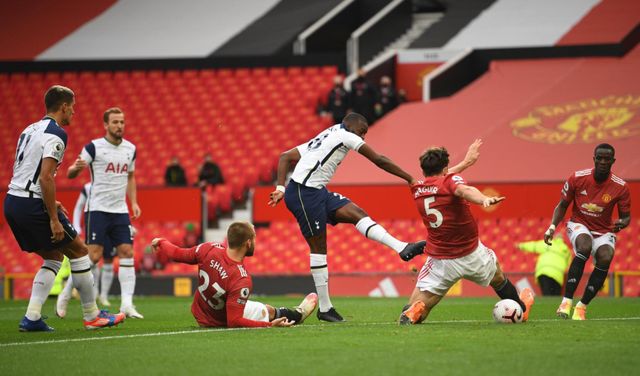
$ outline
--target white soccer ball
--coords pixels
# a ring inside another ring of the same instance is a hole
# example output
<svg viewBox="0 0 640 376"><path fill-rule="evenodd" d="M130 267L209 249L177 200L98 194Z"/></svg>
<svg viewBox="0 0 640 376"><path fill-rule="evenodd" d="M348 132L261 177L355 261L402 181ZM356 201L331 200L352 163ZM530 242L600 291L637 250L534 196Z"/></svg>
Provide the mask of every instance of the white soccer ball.
<svg viewBox="0 0 640 376"><path fill-rule="evenodd" d="M496 303L493 309L493 316L495 321L499 323L518 323L522 322L523 312L521 306L515 301L511 299L505 299Z"/></svg>

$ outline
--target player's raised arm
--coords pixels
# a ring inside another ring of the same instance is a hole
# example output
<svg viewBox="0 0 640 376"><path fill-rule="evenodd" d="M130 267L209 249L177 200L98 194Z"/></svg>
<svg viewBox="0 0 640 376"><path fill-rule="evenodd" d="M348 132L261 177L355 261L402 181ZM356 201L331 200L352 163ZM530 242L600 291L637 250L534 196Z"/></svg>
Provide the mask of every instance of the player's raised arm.
<svg viewBox="0 0 640 376"><path fill-rule="evenodd" d="M568 202L563 199L561 199L554 209L552 220L551 224L547 230L544 235L544 240L546 244L551 245L554 233L557 226L563 219L569 206L569 202Z"/></svg>
<svg viewBox="0 0 640 376"><path fill-rule="evenodd" d="M275 190L270 193L270 200L267 205L274 207L283 199L285 190L285 186L284 186L286 177L291 165L291 163L299 161L301 157L301 155L297 148L293 148L281 154L279 159L277 171L277 185Z"/></svg>
<svg viewBox="0 0 640 376"><path fill-rule="evenodd" d="M377 153L367 144L363 144L357 151L364 156L372 162L378 167L383 170L391 174L399 177L404 180L409 184L414 184L416 180L409 174L387 157L383 155Z"/></svg>
<svg viewBox="0 0 640 376"><path fill-rule="evenodd" d="M161 258L166 258L171 261L194 265L198 263L197 253L203 244L187 249L178 247L167 240L163 238L154 238L151 243L155 253Z"/></svg>
<svg viewBox="0 0 640 376"><path fill-rule="evenodd" d="M460 173L475 164L479 158L480 155L479 150L482 143L482 139L476 139L469 147L467 152L463 161L453 167L449 168L449 173Z"/></svg>
<svg viewBox="0 0 640 376"><path fill-rule="evenodd" d="M506 199L504 197L486 196L475 187L463 184L457 184L454 194L459 197L461 197L469 202L487 207L494 205Z"/></svg>

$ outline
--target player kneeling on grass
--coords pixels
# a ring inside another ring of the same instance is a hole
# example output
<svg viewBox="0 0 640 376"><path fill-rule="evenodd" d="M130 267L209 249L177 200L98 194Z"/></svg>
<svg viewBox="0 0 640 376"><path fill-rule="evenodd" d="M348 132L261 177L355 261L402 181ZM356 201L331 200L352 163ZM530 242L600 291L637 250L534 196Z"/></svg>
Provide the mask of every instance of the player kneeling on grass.
<svg viewBox="0 0 640 376"><path fill-rule="evenodd" d="M457 281L464 278L483 286L491 285L501 299L511 299L519 303L523 312L523 321L527 320L534 299L532 289L526 288L518 294L513 284L504 276L494 252L479 241L477 224L469 209L469 202L487 207L503 201L505 197L487 197L476 188L468 185L464 179L456 173L449 173L449 154L445 148L435 147L428 150L419 158L425 179L412 185L411 189L419 212L428 231L427 245L424 250L428 257L418 276L416 287L410 298L409 304L405 306L399 320L400 324L415 324L424 321L431 310Z"/></svg>
<svg viewBox="0 0 640 376"><path fill-rule="evenodd" d="M163 238L154 238L151 245L161 261L167 260L199 266L199 286L192 304L191 311L198 324L203 327L268 327L272 326L287 327L301 323L314 311L317 304L317 295L313 293L307 295L300 305L294 309L284 308L277 308L254 301L249 300L252 287L252 279L245 269L243 263L244 258L254 255L256 233L252 224L245 222L235 222L229 226L227 233L228 247L215 243L204 243L188 249L180 248Z"/></svg>

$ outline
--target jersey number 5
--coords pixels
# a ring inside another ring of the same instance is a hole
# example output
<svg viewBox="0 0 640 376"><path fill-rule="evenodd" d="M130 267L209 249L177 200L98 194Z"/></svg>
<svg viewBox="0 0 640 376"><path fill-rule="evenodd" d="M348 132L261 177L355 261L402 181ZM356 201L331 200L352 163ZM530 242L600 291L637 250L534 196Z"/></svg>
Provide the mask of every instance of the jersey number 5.
<svg viewBox="0 0 640 376"><path fill-rule="evenodd" d="M435 202L435 197L431 196L432 197L427 197L424 199L424 203L425 211L426 215L431 215L435 216L436 220L434 221L430 221L429 224L431 228L437 228L441 226L443 221L443 217L442 213L438 210L437 209L429 208L430 204Z"/></svg>
<svg viewBox="0 0 640 376"><path fill-rule="evenodd" d="M227 292L215 281L211 286L216 292L209 300L206 296L205 293L208 287L210 279L209 275L203 270L200 269L199 276L203 278L203 282L198 288L199 292L201 296L207 303L211 308L215 310L219 310L223 309L225 305L225 300L220 298Z"/></svg>

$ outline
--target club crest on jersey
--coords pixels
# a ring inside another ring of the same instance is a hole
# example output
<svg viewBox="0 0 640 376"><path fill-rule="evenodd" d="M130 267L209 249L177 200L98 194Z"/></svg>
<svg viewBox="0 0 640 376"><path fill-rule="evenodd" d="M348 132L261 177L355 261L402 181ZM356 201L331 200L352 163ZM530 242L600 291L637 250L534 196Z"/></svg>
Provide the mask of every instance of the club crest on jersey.
<svg viewBox="0 0 640 376"><path fill-rule="evenodd" d="M117 163L115 164L111 162L106 166L105 173L114 173L121 174L128 173L128 164L123 164Z"/></svg>
<svg viewBox="0 0 640 376"><path fill-rule="evenodd" d="M605 203L609 203L612 199L611 195L608 194L608 193L604 193L602 197L602 201Z"/></svg>
<svg viewBox="0 0 640 376"><path fill-rule="evenodd" d="M241 298L247 299L249 296L250 292L249 288L245 288L247 287L241 289L240 294Z"/></svg>

